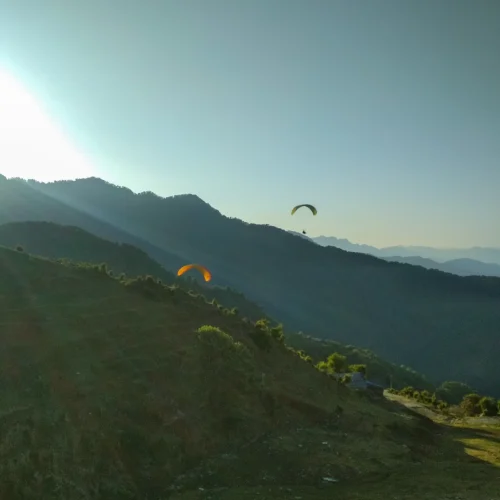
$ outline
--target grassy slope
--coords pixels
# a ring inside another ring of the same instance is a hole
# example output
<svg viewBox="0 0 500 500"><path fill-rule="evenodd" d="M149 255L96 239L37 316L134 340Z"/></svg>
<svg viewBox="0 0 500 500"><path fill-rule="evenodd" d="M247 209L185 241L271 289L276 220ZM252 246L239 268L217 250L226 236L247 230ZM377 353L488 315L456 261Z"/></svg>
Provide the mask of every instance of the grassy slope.
<svg viewBox="0 0 500 500"><path fill-rule="evenodd" d="M133 277L140 275L150 275L160 279L166 284L178 283L179 285L203 294L210 299L214 298L220 303L229 308L237 307L242 315L255 320L266 316L262 309L239 293L227 288L207 285L188 276L179 278L167 270L155 260L142 250L129 244L111 242L90 233L78 227L72 226L64 226L48 222L31 221L4 224L0 226L0 245L12 247L20 245L29 253L53 259L65 258L73 260L95 263L106 263L109 269L116 274L124 273Z"/></svg>
<svg viewBox="0 0 500 500"><path fill-rule="evenodd" d="M483 460L466 455L463 448L445 436L430 422L410 416L393 402L375 404L342 388L278 344L269 352L258 350L248 338L252 327L233 316L222 315L219 309L181 290L165 290L165 300L148 299L132 288L91 269L80 269L0 248L1 373L2 395L0 402L0 497L11 500L36 498L71 499L176 498L202 498L200 488L225 488L210 498L248 498L282 485L271 498L289 498L293 493L310 498L331 498L332 490L315 490L324 476L336 477L343 498L365 498L386 481L386 488L421 492L426 483L417 477L431 471L448 493L466 486L474 487L467 499L475 499L498 486L498 475ZM203 324L216 325L231 336L198 336L194 331ZM422 495L399 498L426 498Z"/></svg>
<svg viewBox="0 0 500 500"><path fill-rule="evenodd" d="M216 282L241 290L252 300L257 300L269 314L289 327L303 330L316 336L331 338L371 349L384 358L409 365L426 374L436 382L445 378L461 379L487 393L494 393L498 385L497 359L500 353L497 338L498 325L500 321L500 278L460 277L403 264L391 263L372 257L319 246L275 228L248 224L224 216L195 196L189 195L163 199L151 193L136 195L129 190L108 184L98 178L45 184L32 183L22 194L30 199L22 203L16 197L15 206L24 210L37 210L27 192L43 192L52 200L57 199L95 217L101 217L121 230L132 233L151 244L191 261L201 261L213 269ZM453 359L453 363L443 364L442 359Z"/></svg>
<svg viewBox="0 0 500 500"><path fill-rule="evenodd" d="M114 243L100 238L74 226L66 226L45 222L18 222L0 225L0 245L15 247L19 244L29 253L55 259L64 258L98 264L104 262L117 275L123 272L129 276L150 275L160 279L166 284L178 283L183 287L203 294L209 299L215 298L222 306L230 308L237 307L241 315L256 320L266 316L262 309L234 290L215 286L208 286L192 279L178 278L166 270L157 262L140 249L127 244ZM400 388L409 385L423 389L431 389L431 384L421 376L379 358L366 350L360 350L331 341L321 341L294 334L288 334L288 344L298 349L303 349L317 361L325 358L334 351L347 355L350 363L366 363L370 368L369 372L372 379L388 385L388 375L393 374L392 381L395 387Z"/></svg>

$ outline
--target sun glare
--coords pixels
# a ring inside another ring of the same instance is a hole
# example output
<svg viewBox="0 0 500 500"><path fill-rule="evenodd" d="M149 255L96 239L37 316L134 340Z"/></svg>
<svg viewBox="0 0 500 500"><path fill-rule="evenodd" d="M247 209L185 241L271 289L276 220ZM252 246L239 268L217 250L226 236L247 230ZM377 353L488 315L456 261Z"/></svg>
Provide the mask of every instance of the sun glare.
<svg viewBox="0 0 500 500"><path fill-rule="evenodd" d="M72 179L96 175L88 160L76 148L43 110L33 97L11 76L0 68L0 173L8 177L15 177L28 178L46 182L59 179Z"/></svg>

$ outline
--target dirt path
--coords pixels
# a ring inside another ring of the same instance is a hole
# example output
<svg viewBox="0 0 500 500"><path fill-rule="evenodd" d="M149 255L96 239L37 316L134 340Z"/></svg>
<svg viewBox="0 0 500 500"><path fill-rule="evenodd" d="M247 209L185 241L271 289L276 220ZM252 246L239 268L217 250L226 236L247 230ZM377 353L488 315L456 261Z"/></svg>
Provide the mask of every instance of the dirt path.
<svg viewBox="0 0 500 500"><path fill-rule="evenodd" d="M238 485L210 490L197 489L174 495L171 500L325 500L333 498L341 498L345 500L500 500L500 427L489 427L484 424L479 427L471 427L464 422L457 424L419 403L392 394L387 397L392 413L401 410L401 417L411 418L410 411L433 420L427 425L424 418L421 426L429 428L427 433L411 435L407 430L402 434L395 428L392 433L387 435L387 452L377 460L375 448L369 452L372 460L377 461L377 465L371 473L314 485L295 481L291 483L276 482L272 484ZM303 436L299 434L279 437L280 447L286 446L286 453L279 456L273 453L272 462L278 464L285 460L294 460L302 452L306 452L310 463L336 460L330 454L336 452L344 463L359 444L359 439L350 441L347 433L344 447L338 436L323 434ZM405 447L410 454L419 448L420 452L414 455L414 460L391 463L391 454L397 453ZM257 476L267 469L272 470L271 463L267 468L265 454L254 462L253 473ZM234 472L239 474L239 468L247 470L250 462L235 467ZM426 439L430 439L428 446L422 445ZM479 420L473 419L477 426Z"/></svg>

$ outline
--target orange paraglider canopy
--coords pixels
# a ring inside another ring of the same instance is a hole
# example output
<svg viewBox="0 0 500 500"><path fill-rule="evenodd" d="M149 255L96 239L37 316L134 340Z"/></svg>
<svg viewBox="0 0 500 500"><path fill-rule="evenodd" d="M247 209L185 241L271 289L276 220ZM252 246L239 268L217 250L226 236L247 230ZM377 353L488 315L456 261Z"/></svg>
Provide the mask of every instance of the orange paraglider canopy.
<svg viewBox="0 0 500 500"><path fill-rule="evenodd" d="M206 282L210 281L212 277L212 276L209 270L205 267L201 265L197 264L189 264L180 268L177 273L177 276L180 276L186 272L192 269L196 269L202 273Z"/></svg>

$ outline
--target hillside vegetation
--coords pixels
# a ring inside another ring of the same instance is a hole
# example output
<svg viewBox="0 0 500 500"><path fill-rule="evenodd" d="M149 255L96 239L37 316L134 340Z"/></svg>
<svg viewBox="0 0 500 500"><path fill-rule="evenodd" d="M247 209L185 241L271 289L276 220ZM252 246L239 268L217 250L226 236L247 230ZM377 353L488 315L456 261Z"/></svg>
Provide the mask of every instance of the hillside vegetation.
<svg viewBox="0 0 500 500"><path fill-rule="evenodd" d="M0 245L15 248L19 246L29 253L57 260L66 259L106 265L107 269L117 276L123 273L132 278L139 276L151 276L168 285L177 284L184 289L199 293L229 309L236 308L242 317L246 317L254 321L266 317L262 309L235 290L202 283L195 277L176 277L141 250L129 244L112 243L74 226L65 226L44 222L21 222L0 225ZM371 378L386 386L394 385L397 389L410 385L424 389L431 389L430 383L422 376L381 359L369 351L343 345L337 342L315 340L308 336L289 333L287 342L290 346L300 349L313 356L316 363L334 352L348 355L350 364L367 364Z"/></svg>
<svg viewBox="0 0 500 500"><path fill-rule="evenodd" d="M202 283L198 275L178 277L166 269L142 250L132 245L125 243L115 243L96 236L75 226L64 226L47 222L20 222L0 225L0 244L9 247L16 247L20 245L26 251L32 254L54 259L68 259L98 264L105 263L108 269L118 275L123 273L131 277L150 275L169 285L176 283L183 287L204 294L208 299L213 299L229 308L237 308L242 315L254 320L262 318L265 314L260 307L248 300L239 292L223 287Z"/></svg>
<svg viewBox="0 0 500 500"><path fill-rule="evenodd" d="M99 179L91 178L75 181L62 181L48 184L10 180L1 182L8 196L0 201L0 222L31 219L60 221L57 217L69 207L78 213L98 219L140 239L137 245L146 251L143 241L186 262L201 262L212 270L215 283L229 286L240 291L263 307L266 312L292 329L305 331L313 336L332 339L370 349L388 360L413 367L436 383L448 379L465 381L487 394L498 391L500 376L497 367L500 349L497 339L500 322L500 278L463 277L403 264L387 262L371 256L347 252L331 247L323 247L273 227L249 224L224 216L194 195L161 198L151 193L134 194L131 190L111 185ZM171 262L150 253L161 264L171 270ZM60 208L46 209L47 198Z"/></svg>
<svg viewBox="0 0 500 500"><path fill-rule="evenodd" d="M424 418L418 418L397 404L384 401L377 403L336 383L285 347L280 329L247 322L195 294L148 279L130 280L111 277L102 265L59 263L0 247L0 287L1 335L0 374L2 382L0 468L0 499L112 499L203 498L242 498L332 498L332 489L344 498L375 499L387 498L387 492L405 494L405 498L432 498L440 490L456 496L459 491L469 490L468 499L489 498L499 488L498 471L481 456L472 458L455 436Z"/></svg>
<svg viewBox="0 0 500 500"><path fill-rule="evenodd" d="M399 366L382 359L368 349L360 349L351 345L345 345L335 341L318 339L312 337L299 332L287 334L287 344L297 350L301 350L312 358L314 364L324 360L333 353L338 353L346 357L347 365L365 365L367 368L367 378L385 387L392 387L399 389L410 386L425 390L433 391L435 386L423 375L408 367L403 366Z"/></svg>

